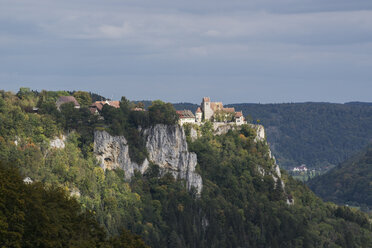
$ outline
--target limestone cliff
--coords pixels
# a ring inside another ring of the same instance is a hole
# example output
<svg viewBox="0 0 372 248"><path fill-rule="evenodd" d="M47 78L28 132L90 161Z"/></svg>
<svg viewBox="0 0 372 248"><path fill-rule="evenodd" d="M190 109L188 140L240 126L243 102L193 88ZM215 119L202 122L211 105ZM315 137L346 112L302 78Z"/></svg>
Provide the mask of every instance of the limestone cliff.
<svg viewBox="0 0 372 248"><path fill-rule="evenodd" d="M149 156L149 160L153 163L159 165L162 174L168 172L172 173L175 178L185 179L189 190L194 186L199 194L202 189L202 180L200 175L195 172L195 167L197 163L197 157L195 153L188 152L186 137L183 128L177 125L170 126L158 124L150 128L143 130L143 135L146 141L146 146ZM100 164L103 169L109 169L120 168L124 170L127 179L131 179L136 169L144 174L150 163L147 159L140 165L130 160L128 143L124 136L112 136L108 133L104 131L95 131L94 151Z"/></svg>
<svg viewBox="0 0 372 248"><path fill-rule="evenodd" d="M148 163L147 158L140 166L136 163L131 161L129 154L129 149L127 141L124 136L112 136L105 131L96 131L94 135L94 151L95 155L101 166L104 170L109 169L109 170L119 168L124 169L126 178L129 179L133 176L135 170L139 170L142 174L148 167L149 161Z"/></svg>

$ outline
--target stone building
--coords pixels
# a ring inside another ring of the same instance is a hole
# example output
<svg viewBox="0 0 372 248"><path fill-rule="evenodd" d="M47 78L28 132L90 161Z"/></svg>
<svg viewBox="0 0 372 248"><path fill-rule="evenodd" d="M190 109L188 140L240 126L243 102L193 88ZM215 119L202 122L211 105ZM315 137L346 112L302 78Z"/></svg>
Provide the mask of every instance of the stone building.
<svg viewBox="0 0 372 248"><path fill-rule="evenodd" d="M179 117L179 123L181 126L186 123L195 123L196 119L196 118L193 113L189 110L183 110L181 111L176 111Z"/></svg>
<svg viewBox="0 0 372 248"><path fill-rule="evenodd" d="M176 111L179 116L179 124L182 125L186 123L192 123L200 125L203 121L210 121L216 124L234 124L238 125L247 124L244 117L242 111L236 112L234 108L225 108L221 102L211 102L209 97L203 97L201 105L196 109L195 115L189 110Z"/></svg>
<svg viewBox="0 0 372 248"><path fill-rule="evenodd" d="M236 112L235 115L235 122L238 126L239 125L246 123L245 120L244 116L243 115L242 111L238 112Z"/></svg>
<svg viewBox="0 0 372 248"><path fill-rule="evenodd" d="M234 108L225 108L222 103L223 102L211 102L210 98L208 97L203 97L201 105L196 112L196 116L198 114L202 116L200 122L203 121L207 121L207 120L215 122L225 122L229 123L234 122L238 125L241 125L246 123L242 112L236 112ZM197 118L196 122L199 122ZM199 110L200 112L202 114L199 114Z"/></svg>

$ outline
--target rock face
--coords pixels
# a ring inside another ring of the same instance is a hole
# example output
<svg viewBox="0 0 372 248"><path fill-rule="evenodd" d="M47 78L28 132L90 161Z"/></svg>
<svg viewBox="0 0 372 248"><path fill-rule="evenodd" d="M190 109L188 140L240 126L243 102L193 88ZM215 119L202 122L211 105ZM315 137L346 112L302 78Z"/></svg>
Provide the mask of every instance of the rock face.
<svg viewBox="0 0 372 248"><path fill-rule="evenodd" d="M188 152L186 137L183 128L177 125L168 126L159 124L150 128L143 130L143 134L146 141L146 146L149 156L149 160L153 163L159 165L162 175L169 171L176 178L186 179L188 189L195 187L199 195L202 189L202 180L200 175L195 172L195 167L197 163L197 157L195 153ZM135 169L144 174L149 165L147 158L141 165L131 161L129 154L129 149L127 141L124 136L112 136L104 131L95 131L94 152L103 169L107 169L122 168L125 172L126 178L129 179L133 176Z"/></svg>
<svg viewBox="0 0 372 248"><path fill-rule="evenodd" d="M123 169L125 172L126 179L130 179L133 175L135 170L139 170L142 174L148 167L149 161L148 163L147 158L140 166L136 163L131 161L129 154L129 149L127 141L124 136L112 136L105 131L96 131L94 135L94 150L97 159L104 170L109 169L109 170L119 168Z"/></svg>
<svg viewBox="0 0 372 248"><path fill-rule="evenodd" d="M256 141L264 141L265 139L265 130L263 126L261 125L248 124L252 127L252 128L256 130L256 135L257 133L255 140Z"/></svg>
<svg viewBox="0 0 372 248"><path fill-rule="evenodd" d="M195 153L189 153L185 134L183 128L177 125L170 126L164 125L157 125L143 131L146 138L146 147L149 154L149 159L160 166L166 172L171 172L175 178L179 177L186 180L188 188L195 187L198 191L200 193L202 186L202 180L200 175L195 172L195 168L197 164L197 157Z"/></svg>
<svg viewBox="0 0 372 248"><path fill-rule="evenodd" d="M52 140L50 142L50 147L52 148L61 149L65 148L65 144L66 136L64 135L61 136L63 137L56 137Z"/></svg>

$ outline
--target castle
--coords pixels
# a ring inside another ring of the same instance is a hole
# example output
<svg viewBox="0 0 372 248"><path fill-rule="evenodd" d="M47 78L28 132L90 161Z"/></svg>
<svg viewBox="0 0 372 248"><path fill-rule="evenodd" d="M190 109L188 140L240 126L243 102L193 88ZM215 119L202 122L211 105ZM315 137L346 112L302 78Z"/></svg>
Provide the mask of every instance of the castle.
<svg viewBox="0 0 372 248"><path fill-rule="evenodd" d="M178 124L182 125L186 123L192 123L200 125L202 122L207 121L223 123L227 123L239 125L246 124L245 118L244 117L242 111L236 113L234 108L225 108L221 102L211 102L209 97L203 97L201 105L196 109L195 115L189 110L177 111L180 119Z"/></svg>

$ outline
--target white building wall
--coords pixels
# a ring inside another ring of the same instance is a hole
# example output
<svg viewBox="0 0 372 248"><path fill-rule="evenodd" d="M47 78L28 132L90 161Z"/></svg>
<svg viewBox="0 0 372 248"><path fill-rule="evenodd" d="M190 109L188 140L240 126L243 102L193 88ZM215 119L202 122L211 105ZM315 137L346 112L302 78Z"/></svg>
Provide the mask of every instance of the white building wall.
<svg viewBox="0 0 372 248"><path fill-rule="evenodd" d="M199 124L202 120L202 113L201 112L199 113L194 114L196 115L196 122L199 122Z"/></svg>
<svg viewBox="0 0 372 248"><path fill-rule="evenodd" d="M186 123L190 123L194 124L195 122L195 118L180 118L179 121L179 123L181 126Z"/></svg>

